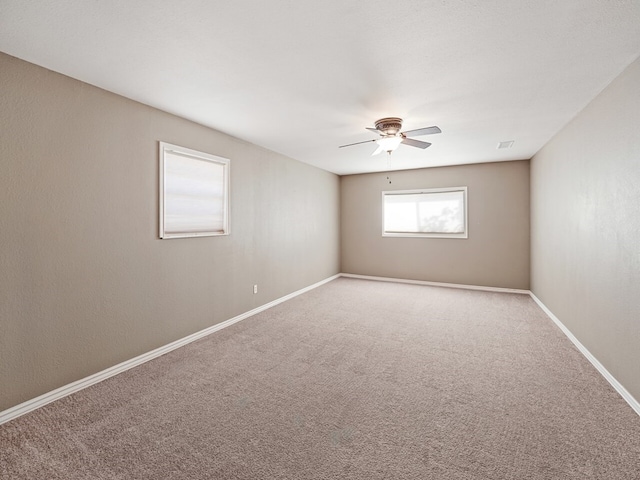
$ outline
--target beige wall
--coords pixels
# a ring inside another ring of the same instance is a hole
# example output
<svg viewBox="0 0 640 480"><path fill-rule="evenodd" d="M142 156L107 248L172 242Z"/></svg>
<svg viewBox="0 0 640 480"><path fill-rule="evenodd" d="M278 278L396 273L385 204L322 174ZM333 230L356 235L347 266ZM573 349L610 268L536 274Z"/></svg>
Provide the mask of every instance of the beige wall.
<svg viewBox="0 0 640 480"><path fill-rule="evenodd" d="M524 161L505 162L356 175L341 177L341 232L342 271L346 273L462 284L524 289L529 289L529 161ZM469 239L381 237L381 191L457 186L468 186L468 207Z"/></svg>
<svg viewBox="0 0 640 480"><path fill-rule="evenodd" d="M640 58L614 81L532 159L531 176L532 220L532 291L572 332L578 339L636 399L640 401Z"/></svg>
<svg viewBox="0 0 640 480"><path fill-rule="evenodd" d="M220 133L0 53L0 344L0 411L88 375L225 320L339 272L339 177ZM231 235L227 237L158 240L158 142L162 140L231 159ZM259 284L259 294L252 294L252 284Z"/></svg>

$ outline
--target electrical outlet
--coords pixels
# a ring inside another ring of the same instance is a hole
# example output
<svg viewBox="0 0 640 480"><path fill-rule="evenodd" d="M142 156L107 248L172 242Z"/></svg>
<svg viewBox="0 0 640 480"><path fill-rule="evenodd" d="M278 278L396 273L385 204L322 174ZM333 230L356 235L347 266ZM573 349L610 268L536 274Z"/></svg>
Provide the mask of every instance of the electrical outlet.
<svg viewBox="0 0 640 480"><path fill-rule="evenodd" d="M253 286L253 293L256 294L258 293L258 285L256 284L254 285Z"/></svg>

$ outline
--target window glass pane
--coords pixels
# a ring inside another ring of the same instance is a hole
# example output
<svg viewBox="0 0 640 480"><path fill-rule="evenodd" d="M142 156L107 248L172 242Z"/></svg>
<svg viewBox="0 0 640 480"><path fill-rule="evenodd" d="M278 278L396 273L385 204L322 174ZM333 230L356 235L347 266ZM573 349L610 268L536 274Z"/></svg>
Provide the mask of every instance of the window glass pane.
<svg viewBox="0 0 640 480"><path fill-rule="evenodd" d="M224 165L183 156L172 152L165 152L165 211L164 224L166 233L185 233L203 231L209 231L214 232L223 230L223 220L224 200L223 183Z"/></svg>
<svg viewBox="0 0 640 480"><path fill-rule="evenodd" d="M465 234L465 190L454 190L452 191L420 192L400 192L396 193L388 192L384 193L384 233L435 234Z"/></svg>
<svg viewBox="0 0 640 480"><path fill-rule="evenodd" d="M160 236L164 238L171 237L207 235L224 235L228 233L227 218L227 190L228 160L205 154L201 158L181 147L163 144L161 149L163 170L162 199L162 226Z"/></svg>

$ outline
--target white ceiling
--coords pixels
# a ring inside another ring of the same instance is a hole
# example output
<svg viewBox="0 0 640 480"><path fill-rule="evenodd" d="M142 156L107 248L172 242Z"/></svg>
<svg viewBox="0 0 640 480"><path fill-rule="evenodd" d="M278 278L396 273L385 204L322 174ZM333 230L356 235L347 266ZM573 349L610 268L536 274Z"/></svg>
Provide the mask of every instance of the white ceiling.
<svg viewBox="0 0 640 480"><path fill-rule="evenodd" d="M529 158L640 54L640 2L636 0L445 0L332 0L316 1L290 0L33 0L0 0L0 50L9 54L141 102L181 116L321 168L343 174ZM363 128L386 116L402 116L405 130L438 124L443 134L417 138L434 143L426 151L402 145L390 156L371 157L375 143L337 149L339 145L376 138ZM516 140L512 149L496 150L499 141Z"/></svg>

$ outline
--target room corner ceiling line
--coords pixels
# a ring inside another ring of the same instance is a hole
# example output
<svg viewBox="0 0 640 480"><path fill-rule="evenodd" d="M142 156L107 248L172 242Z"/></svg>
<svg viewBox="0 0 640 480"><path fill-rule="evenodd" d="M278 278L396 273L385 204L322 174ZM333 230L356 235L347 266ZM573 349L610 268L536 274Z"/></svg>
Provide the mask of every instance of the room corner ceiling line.
<svg viewBox="0 0 640 480"><path fill-rule="evenodd" d="M399 147L393 154L393 170L400 170L529 159L640 54L640 8L637 1L576 0L531 2L496 0L484 2L404 2L381 23L374 13L389 8L386 1L352 2L330 0L298 8L274 9L270 3L250 0L241 8L232 2L182 2L178 11L173 2L84 2L80 0L39 1L4 0L0 5L0 51L105 90L173 114L338 175L379 172L390 170L382 155L373 159L357 148L336 150L335 146L366 141L360 126L389 114L405 118L409 130L436 123L446 132L428 149ZM510 150L495 149L495 138L517 135L518 141ZM398 55L399 44L411 45L423 55Z"/></svg>

